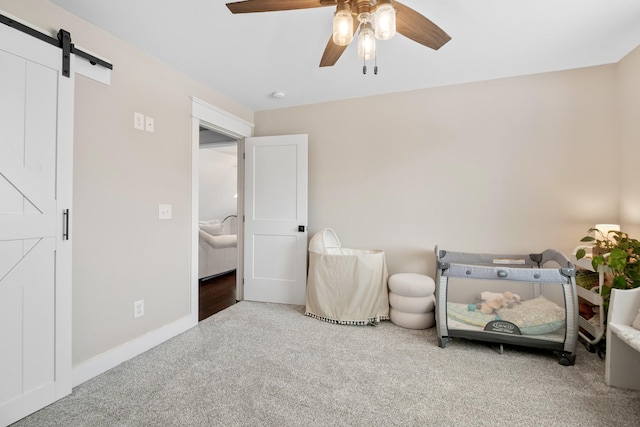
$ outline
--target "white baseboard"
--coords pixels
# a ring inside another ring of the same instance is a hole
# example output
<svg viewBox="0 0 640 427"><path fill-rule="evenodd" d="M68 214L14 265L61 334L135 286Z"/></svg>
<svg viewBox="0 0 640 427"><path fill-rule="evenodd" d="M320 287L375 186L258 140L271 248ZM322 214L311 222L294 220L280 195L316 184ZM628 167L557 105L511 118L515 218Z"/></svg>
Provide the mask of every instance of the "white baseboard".
<svg viewBox="0 0 640 427"><path fill-rule="evenodd" d="M197 325L198 321L194 316L189 315L142 336L99 355L77 366L73 367L72 376L72 386L74 387L96 376L101 374L134 357L145 352L177 335L178 335Z"/></svg>

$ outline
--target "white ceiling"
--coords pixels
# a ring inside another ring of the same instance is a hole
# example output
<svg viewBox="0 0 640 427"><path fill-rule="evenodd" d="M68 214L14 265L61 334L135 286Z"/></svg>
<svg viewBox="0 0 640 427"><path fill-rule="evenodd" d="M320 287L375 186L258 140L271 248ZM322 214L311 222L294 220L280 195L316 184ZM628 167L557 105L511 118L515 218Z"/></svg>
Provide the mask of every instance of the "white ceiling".
<svg viewBox="0 0 640 427"><path fill-rule="evenodd" d="M318 64L331 32L334 7L288 11L232 15L225 5L227 0L51 0L74 14L104 29L254 111L468 82L604 64L615 63L640 44L640 0L402 0L403 3L431 19L453 38L439 50L434 51L399 35L388 41L378 42L378 75L373 74L373 64L369 64L368 73L363 76L361 60L357 58L355 41L349 46L335 66L319 68ZM284 93L284 99L275 99L270 95L278 90Z"/></svg>

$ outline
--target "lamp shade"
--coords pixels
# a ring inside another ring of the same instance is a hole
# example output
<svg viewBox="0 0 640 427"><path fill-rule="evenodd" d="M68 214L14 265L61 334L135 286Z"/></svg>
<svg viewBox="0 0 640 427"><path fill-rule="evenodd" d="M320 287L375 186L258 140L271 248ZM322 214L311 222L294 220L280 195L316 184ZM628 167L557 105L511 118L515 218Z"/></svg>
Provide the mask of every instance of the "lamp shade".
<svg viewBox="0 0 640 427"><path fill-rule="evenodd" d="M600 233L595 233L596 240L603 240L608 239L609 241L614 242L613 235L610 234L611 231L620 231L620 226L617 224L596 224L594 228L600 231Z"/></svg>

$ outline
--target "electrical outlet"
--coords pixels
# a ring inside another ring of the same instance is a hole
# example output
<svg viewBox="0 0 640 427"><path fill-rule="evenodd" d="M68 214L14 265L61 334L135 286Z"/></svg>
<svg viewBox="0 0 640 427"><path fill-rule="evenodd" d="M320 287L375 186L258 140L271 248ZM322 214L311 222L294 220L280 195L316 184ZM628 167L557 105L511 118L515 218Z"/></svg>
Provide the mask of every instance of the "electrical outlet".
<svg viewBox="0 0 640 427"><path fill-rule="evenodd" d="M154 131L154 119L151 117L147 116L145 120L145 131L153 133Z"/></svg>
<svg viewBox="0 0 640 427"><path fill-rule="evenodd" d="M145 117L142 113L134 112L134 128L140 130L145 130Z"/></svg>
<svg viewBox="0 0 640 427"><path fill-rule="evenodd" d="M134 319L140 317L144 315L144 300L138 300L134 302Z"/></svg>
<svg viewBox="0 0 640 427"><path fill-rule="evenodd" d="M172 217L172 205L170 204L159 204L159 219L171 219Z"/></svg>

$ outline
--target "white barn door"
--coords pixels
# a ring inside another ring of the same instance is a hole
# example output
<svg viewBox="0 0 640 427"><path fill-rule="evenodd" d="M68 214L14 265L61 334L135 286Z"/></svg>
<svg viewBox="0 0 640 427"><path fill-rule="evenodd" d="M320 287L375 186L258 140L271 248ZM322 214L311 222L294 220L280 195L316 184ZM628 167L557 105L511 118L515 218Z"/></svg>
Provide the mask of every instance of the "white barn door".
<svg viewBox="0 0 640 427"><path fill-rule="evenodd" d="M245 138L245 207L244 270L244 299L248 300L292 304L304 304L306 293L307 225L307 165L308 135L290 135L286 136Z"/></svg>
<svg viewBox="0 0 640 427"><path fill-rule="evenodd" d="M4 25L0 25L0 349L0 425L7 425L49 404L71 392L71 243L63 237L63 227L68 234L69 217L62 212L70 208L72 178L73 72L70 79L61 75L62 50Z"/></svg>

